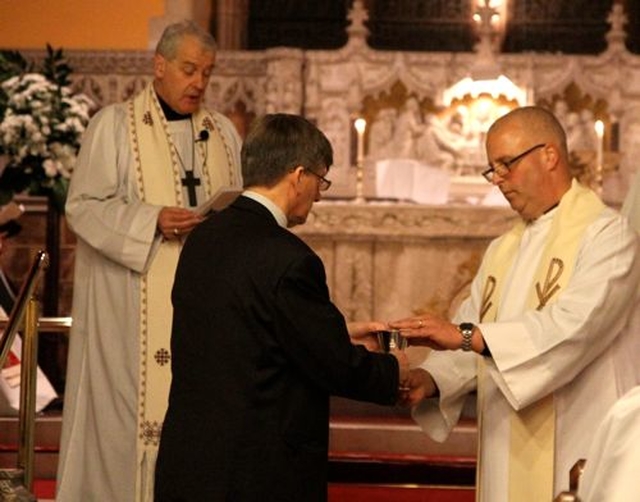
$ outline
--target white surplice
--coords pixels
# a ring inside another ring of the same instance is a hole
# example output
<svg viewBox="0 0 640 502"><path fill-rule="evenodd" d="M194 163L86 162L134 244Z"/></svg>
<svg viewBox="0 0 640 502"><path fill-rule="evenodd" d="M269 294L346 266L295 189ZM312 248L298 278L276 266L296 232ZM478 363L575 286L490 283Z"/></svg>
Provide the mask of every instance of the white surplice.
<svg viewBox="0 0 640 502"><path fill-rule="evenodd" d="M638 479L638 469L640 465L640 386L637 386L620 399L611 409L598 429L586 458L586 465L579 483L578 494L582 502L630 502L640 500L640 483Z"/></svg>
<svg viewBox="0 0 640 502"><path fill-rule="evenodd" d="M467 394L481 385L484 402L478 410L480 429L479 475L481 488L476 499L485 502L508 502L508 490L510 425L509 408L519 410L553 392L556 406L554 494L567 488L569 470L576 460L585 457L597 426L610 406L639 380L640 332L628 328L631 316L638 311L638 282L640 278L640 257L638 253L638 237L623 218L608 207L584 233L576 260L574 274L555 302L540 311L523 311L534 273L541 257L556 209L538 219L525 230L518 253L506 278L496 322L478 324L493 356L485 359L486 368L478 383L478 354L462 352L432 352L422 366L434 376L440 391L440 398L422 401L413 411L414 418L434 440L444 441L458 420ZM453 321L478 323L482 299L485 259L472 285L470 296L460 307ZM495 240L486 252L488 256L496 245Z"/></svg>
<svg viewBox="0 0 640 502"><path fill-rule="evenodd" d="M97 501L126 502L135 500L139 360L140 294L141 277L148 269L162 238L156 228L160 206L144 203L137 194L134 165L128 132L126 103L103 108L87 128L68 195L67 214L69 222L78 237L75 258L73 302L73 326L71 330L60 459L58 471L57 500L61 502ZM168 123L172 139L182 159L191 164L193 136L187 120L179 124ZM240 140L231 122L217 114L225 142L230 148L237 171L236 181L241 184L239 153ZM172 311L167 308L165 323L171 325ZM185 188L182 200L188 200ZM201 171L196 164L196 175Z"/></svg>
<svg viewBox="0 0 640 502"><path fill-rule="evenodd" d="M638 231L640 231L640 173L636 173L631 179L630 185L623 204L621 211L629 220L631 225Z"/></svg>

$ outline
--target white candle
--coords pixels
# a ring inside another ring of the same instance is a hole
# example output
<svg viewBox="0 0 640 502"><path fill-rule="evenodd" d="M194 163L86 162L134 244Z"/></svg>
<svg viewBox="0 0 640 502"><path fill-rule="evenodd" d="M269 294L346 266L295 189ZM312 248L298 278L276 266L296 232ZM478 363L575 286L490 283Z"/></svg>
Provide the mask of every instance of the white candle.
<svg viewBox="0 0 640 502"><path fill-rule="evenodd" d="M356 129L357 133L357 164L361 165L364 159L364 135L366 127L366 120L362 118L355 119L354 125Z"/></svg>
<svg viewBox="0 0 640 502"><path fill-rule="evenodd" d="M597 141L597 146L596 169L602 169L603 165L603 146L604 128L604 124L601 120L597 120L594 126L597 137L598 143Z"/></svg>

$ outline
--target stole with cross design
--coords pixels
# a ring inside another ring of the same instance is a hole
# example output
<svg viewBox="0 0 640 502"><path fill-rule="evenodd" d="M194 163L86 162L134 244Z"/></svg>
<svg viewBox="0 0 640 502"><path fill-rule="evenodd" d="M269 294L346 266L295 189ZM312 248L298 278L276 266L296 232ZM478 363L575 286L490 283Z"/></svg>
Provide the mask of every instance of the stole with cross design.
<svg viewBox="0 0 640 502"><path fill-rule="evenodd" d="M136 493L136 502L152 500L155 464L162 426L167 406L171 377L170 362L171 306L170 293L181 247L180 240L161 241L155 250L155 255L150 258L147 272L141 276L140 307L140 368L138 390L138 423ZM136 185L140 199L149 205L184 207L180 170L175 149L168 131L167 123L151 84L128 104L129 131L135 162ZM209 159L202 167L203 185L207 199L222 186L241 186L239 166L221 129L217 114L201 108L191 119L194 124L194 130L206 129L211 132L207 141ZM202 142L198 142L199 149L205 148ZM207 164L215 166L215 170L207 168ZM203 159L204 151L197 150Z"/></svg>
<svg viewBox="0 0 640 502"><path fill-rule="evenodd" d="M509 455L508 500L523 502L536 502L553 499L555 452L555 413L554 398L551 394L519 411L511 410ZM574 180L570 189L563 197L554 216L544 249L527 296L527 309L541 310L556 301L562 290L568 283L572 275L583 234L587 228L602 212L604 205L597 195ZM518 251L526 223L521 221L510 231L502 236L490 256L486 256L487 265L485 269L484 288L479 322L491 322L496 320L504 281ZM478 379L485 371L483 359L479 357ZM483 397L482 388L478 388L478 399L481 407Z"/></svg>

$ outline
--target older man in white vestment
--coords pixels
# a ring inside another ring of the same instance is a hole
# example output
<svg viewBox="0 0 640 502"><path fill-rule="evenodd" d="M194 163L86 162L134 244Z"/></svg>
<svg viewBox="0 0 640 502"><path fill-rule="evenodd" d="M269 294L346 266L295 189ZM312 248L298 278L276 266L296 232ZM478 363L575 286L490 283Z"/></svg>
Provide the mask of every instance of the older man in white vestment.
<svg viewBox="0 0 640 502"><path fill-rule="evenodd" d="M567 485L569 469L577 460L586 456L596 428L612 404L638 381L640 333L628 328L633 314L638 312L638 283L640 276L637 235L622 216L602 203L596 195L570 177L565 132L552 114L538 107L518 108L496 121L488 131L486 148L490 167L484 174L491 183L497 185L521 219L513 229L491 243L471 287L471 295L459 308L452 323L428 314L392 323L411 338L411 343L427 345L435 349L414 376L406 402L415 405L412 416L435 440L444 440L458 420L467 394L478 390L479 451L477 500L488 502L548 502Z"/></svg>
<svg viewBox="0 0 640 502"><path fill-rule="evenodd" d="M57 495L58 502L119 502L152 500L155 460L170 381L169 340L172 310L170 292L182 240L204 218L195 209L223 187L242 187L239 158L240 140L231 122L220 114L200 107L215 61L215 40L191 21L169 26L162 35L154 57L154 81L130 101L104 108L93 119L86 133L70 186L66 210L69 223L78 237L73 302L73 327L71 331Z"/></svg>

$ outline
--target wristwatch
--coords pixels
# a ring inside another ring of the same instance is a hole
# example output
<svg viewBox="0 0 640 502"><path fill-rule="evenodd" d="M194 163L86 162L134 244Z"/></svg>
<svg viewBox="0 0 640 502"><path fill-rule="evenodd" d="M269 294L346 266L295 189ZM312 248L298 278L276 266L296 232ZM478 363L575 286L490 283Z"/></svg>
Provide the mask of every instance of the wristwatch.
<svg viewBox="0 0 640 502"><path fill-rule="evenodd" d="M472 336L474 327L473 323L463 322L458 327L463 339L461 347L462 351L472 351Z"/></svg>

